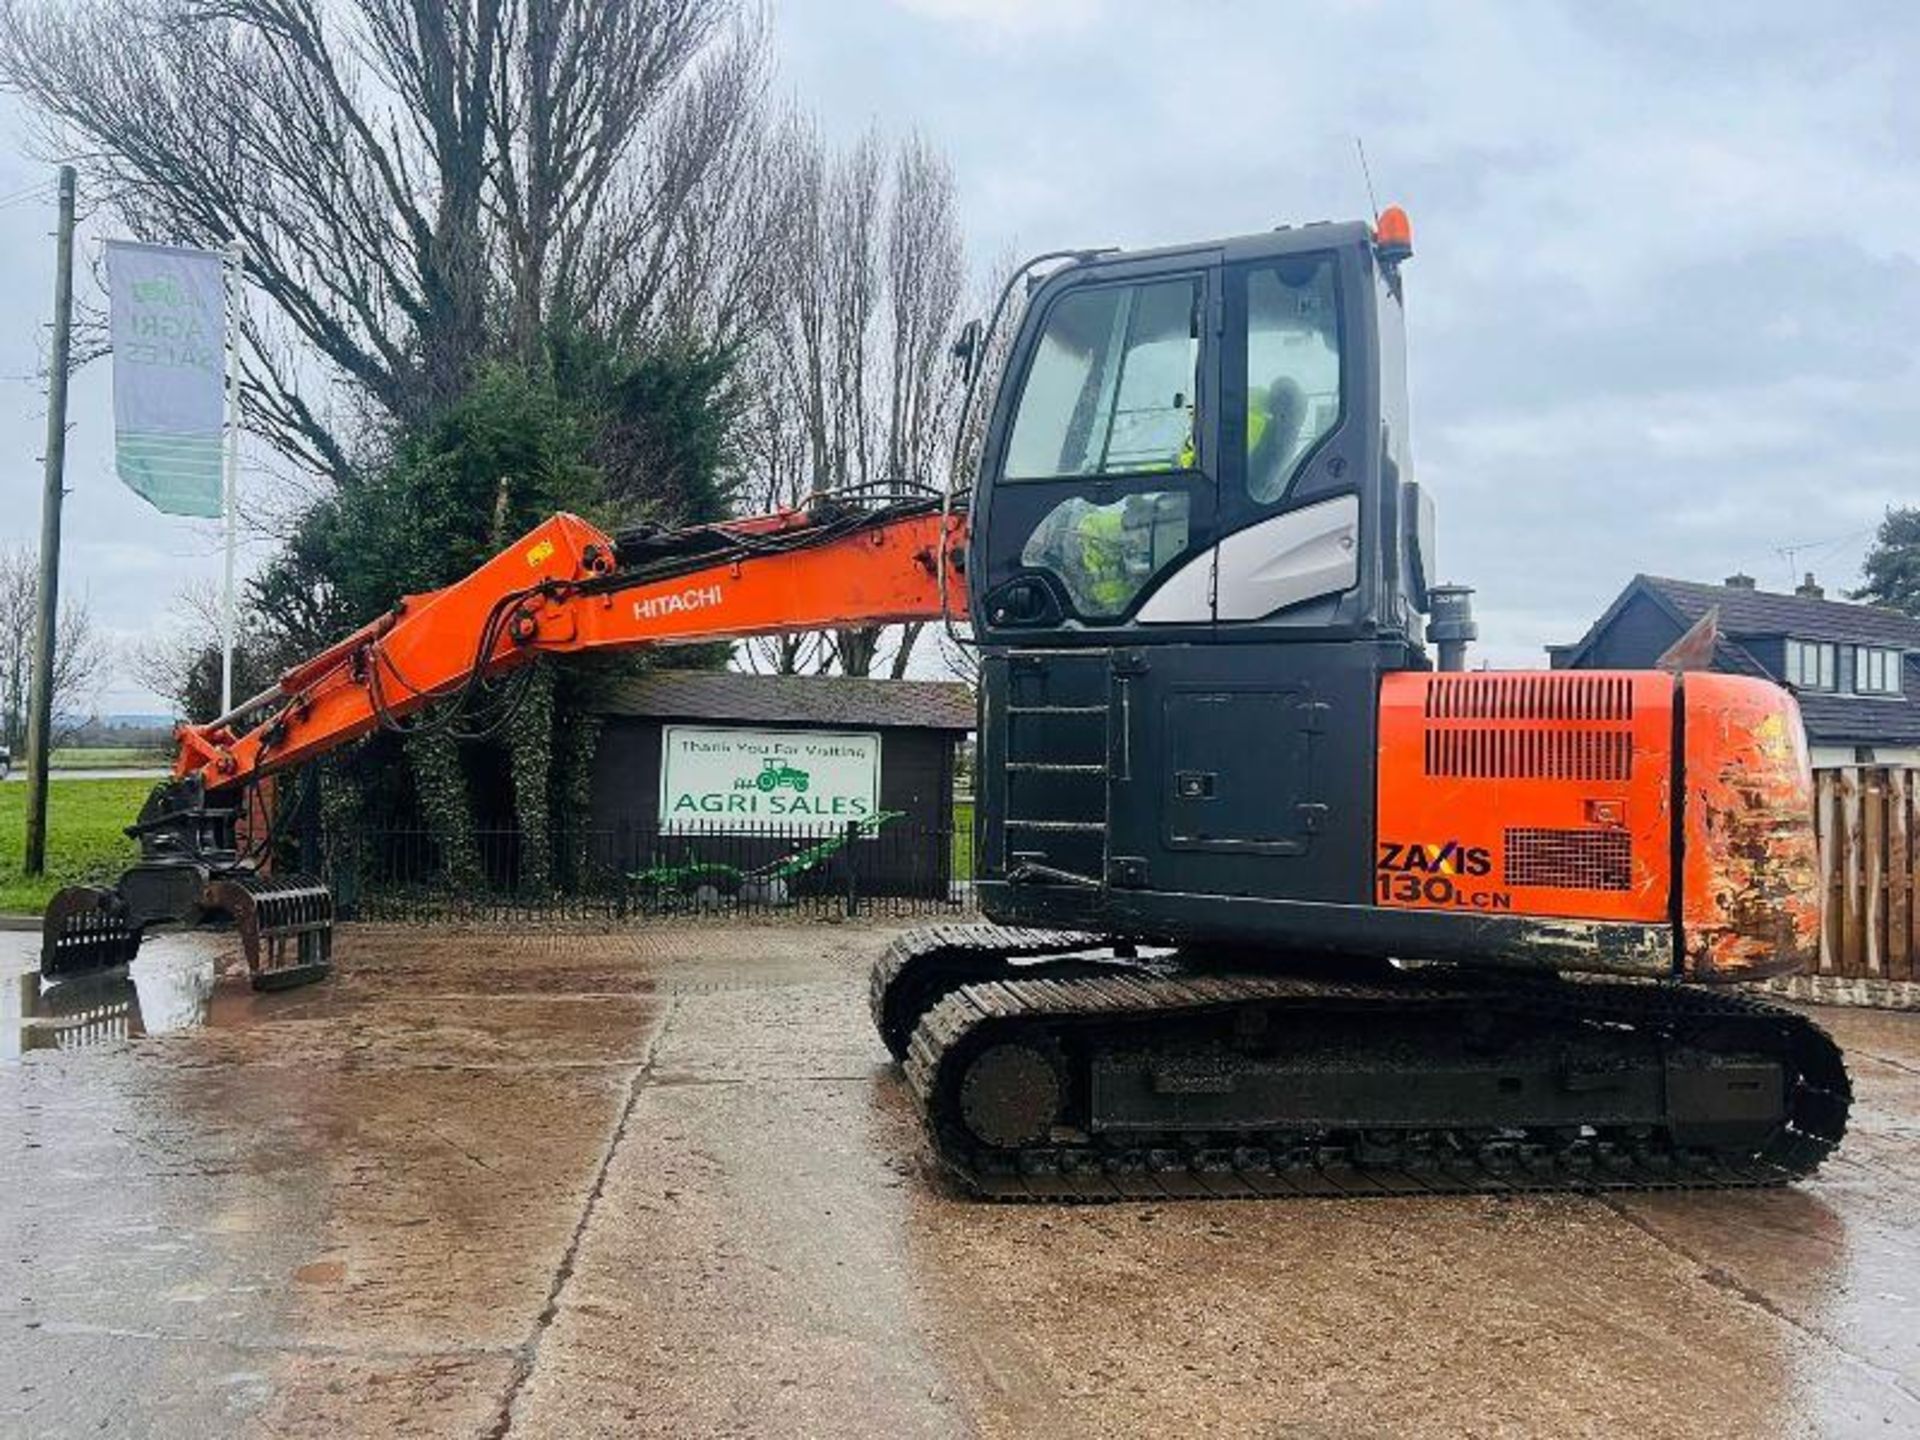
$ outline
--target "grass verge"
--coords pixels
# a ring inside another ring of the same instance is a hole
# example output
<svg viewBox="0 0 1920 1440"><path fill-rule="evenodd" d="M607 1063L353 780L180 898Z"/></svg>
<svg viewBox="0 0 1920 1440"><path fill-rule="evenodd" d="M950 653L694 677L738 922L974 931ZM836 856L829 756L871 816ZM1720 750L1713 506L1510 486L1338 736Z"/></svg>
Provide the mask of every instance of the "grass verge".
<svg viewBox="0 0 1920 1440"><path fill-rule="evenodd" d="M49 788L47 862L45 875L27 878L22 872L27 784L0 784L0 913L38 913L55 891L65 884L113 878L137 857L137 846L121 832L135 818L154 782L144 779L52 778Z"/></svg>
<svg viewBox="0 0 1920 1440"><path fill-rule="evenodd" d="M164 767L171 764L172 756L164 751L134 747L56 747L50 752L49 767L52 772L124 768ZM24 763L24 756L16 756L16 765Z"/></svg>

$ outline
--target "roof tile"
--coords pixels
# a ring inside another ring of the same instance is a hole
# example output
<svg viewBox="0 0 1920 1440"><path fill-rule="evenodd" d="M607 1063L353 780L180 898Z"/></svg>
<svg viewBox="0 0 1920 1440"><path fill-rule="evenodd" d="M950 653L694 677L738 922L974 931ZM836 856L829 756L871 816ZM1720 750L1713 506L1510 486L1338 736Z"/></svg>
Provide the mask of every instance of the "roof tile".
<svg viewBox="0 0 1920 1440"><path fill-rule="evenodd" d="M1840 644L1885 646L1904 650L1904 698L1872 698L1805 690L1795 692L1810 740L1820 744L1899 746L1920 744L1920 620L1880 607L1639 574L1578 643L1563 647L1555 663L1585 665L1588 651L1637 591L1649 592L1686 624L1694 623L1711 608L1719 607L1713 670L1773 679L1743 641L1769 636L1786 636ZM1651 664L1655 657L1648 655L1640 663Z"/></svg>
<svg viewBox="0 0 1920 1440"><path fill-rule="evenodd" d="M1920 619L1876 606L1650 576L1639 577L1691 621L1716 604L1720 609L1719 629L1728 636L1789 635L1814 640L1891 645L1920 651Z"/></svg>
<svg viewBox="0 0 1920 1440"><path fill-rule="evenodd" d="M920 728L970 732L976 721L972 691L965 683L819 676L757 675L738 672L656 670L617 684L597 708L601 714L681 719Z"/></svg>

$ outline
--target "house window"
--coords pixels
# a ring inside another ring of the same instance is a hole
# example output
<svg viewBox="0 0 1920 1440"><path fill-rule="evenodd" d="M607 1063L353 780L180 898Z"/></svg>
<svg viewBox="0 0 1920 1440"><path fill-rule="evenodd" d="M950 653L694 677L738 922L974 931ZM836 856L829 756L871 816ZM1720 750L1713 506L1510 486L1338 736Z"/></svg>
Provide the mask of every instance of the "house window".
<svg viewBox="0 0 1920 1440"><path fill-rule="evenodd" d="M1854 654L1854 692L1864 695L1899 695L1902 691L1901 674L1902 652L1891 648L1856 647Z"/></svg>
<svg viewBox="0 0 1920 1440"><path fill-rule="evenodd" d="M1797 640L1788 640L1786 650L1786 681L1798 689L1830 691L1836 689L1836 668L1837 648L1835 644Z"/></svg>

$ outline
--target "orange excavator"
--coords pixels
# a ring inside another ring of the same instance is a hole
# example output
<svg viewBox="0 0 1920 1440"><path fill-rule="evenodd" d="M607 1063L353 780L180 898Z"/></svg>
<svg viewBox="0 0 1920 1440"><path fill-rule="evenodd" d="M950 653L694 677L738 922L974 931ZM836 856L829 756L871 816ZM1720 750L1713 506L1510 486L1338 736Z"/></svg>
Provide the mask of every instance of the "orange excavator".
<svg viewBox="0 0 1920 1440"><path fill-rule="evenodd" d="M948 1170L982 1196L1065 1199L1764 1185L1808 1175L1842 1138L1851 1095L1841 1052L1806 1018L1724 985L1804 967L1820 921L1808 759L1793 697L1764 681L1699 672L1467 672L1456 667L1472 628L1461 590L1436 585L1433 503L1412 472L1402 308L1411 226L1395 208L1373 223L1319 224L1160 250L1053 252L1026 265L958 348L983 443L970 489L867 504L843 493L769 516L612 536L560 514L448 588L411 597L215 722L182 728L175 770L132 825L143 859L115 886L63 890L45 915L44 974L125 961L153 926L232 923L258 986L317 980L329 966L332 902L319 880L269 871L270 840L241 844L246 796L263 779L434 705L457 706L534 657L873 623L965 618L982 655L975 887L987 923L909 931L875 962L871 1009ZM1002 382L981 395L982 355L1005 354Z"/></svg>

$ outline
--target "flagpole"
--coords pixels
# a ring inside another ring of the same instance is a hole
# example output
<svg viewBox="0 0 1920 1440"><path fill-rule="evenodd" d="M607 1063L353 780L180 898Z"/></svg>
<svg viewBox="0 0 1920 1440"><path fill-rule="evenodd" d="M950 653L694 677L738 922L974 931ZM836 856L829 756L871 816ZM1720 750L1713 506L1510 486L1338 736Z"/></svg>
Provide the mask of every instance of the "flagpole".
<svg viewBox="0 0 1920 1440"><path fill-rule="evenodd" d="M227 437L224 459L225 564L223 597L222 714L231 713L234 701L233 671L236 622L235 584L237 525L237 487L240 434L237 343L240 289L244 251L237 241L227 246L225 272L226 415Z"/></svg>

